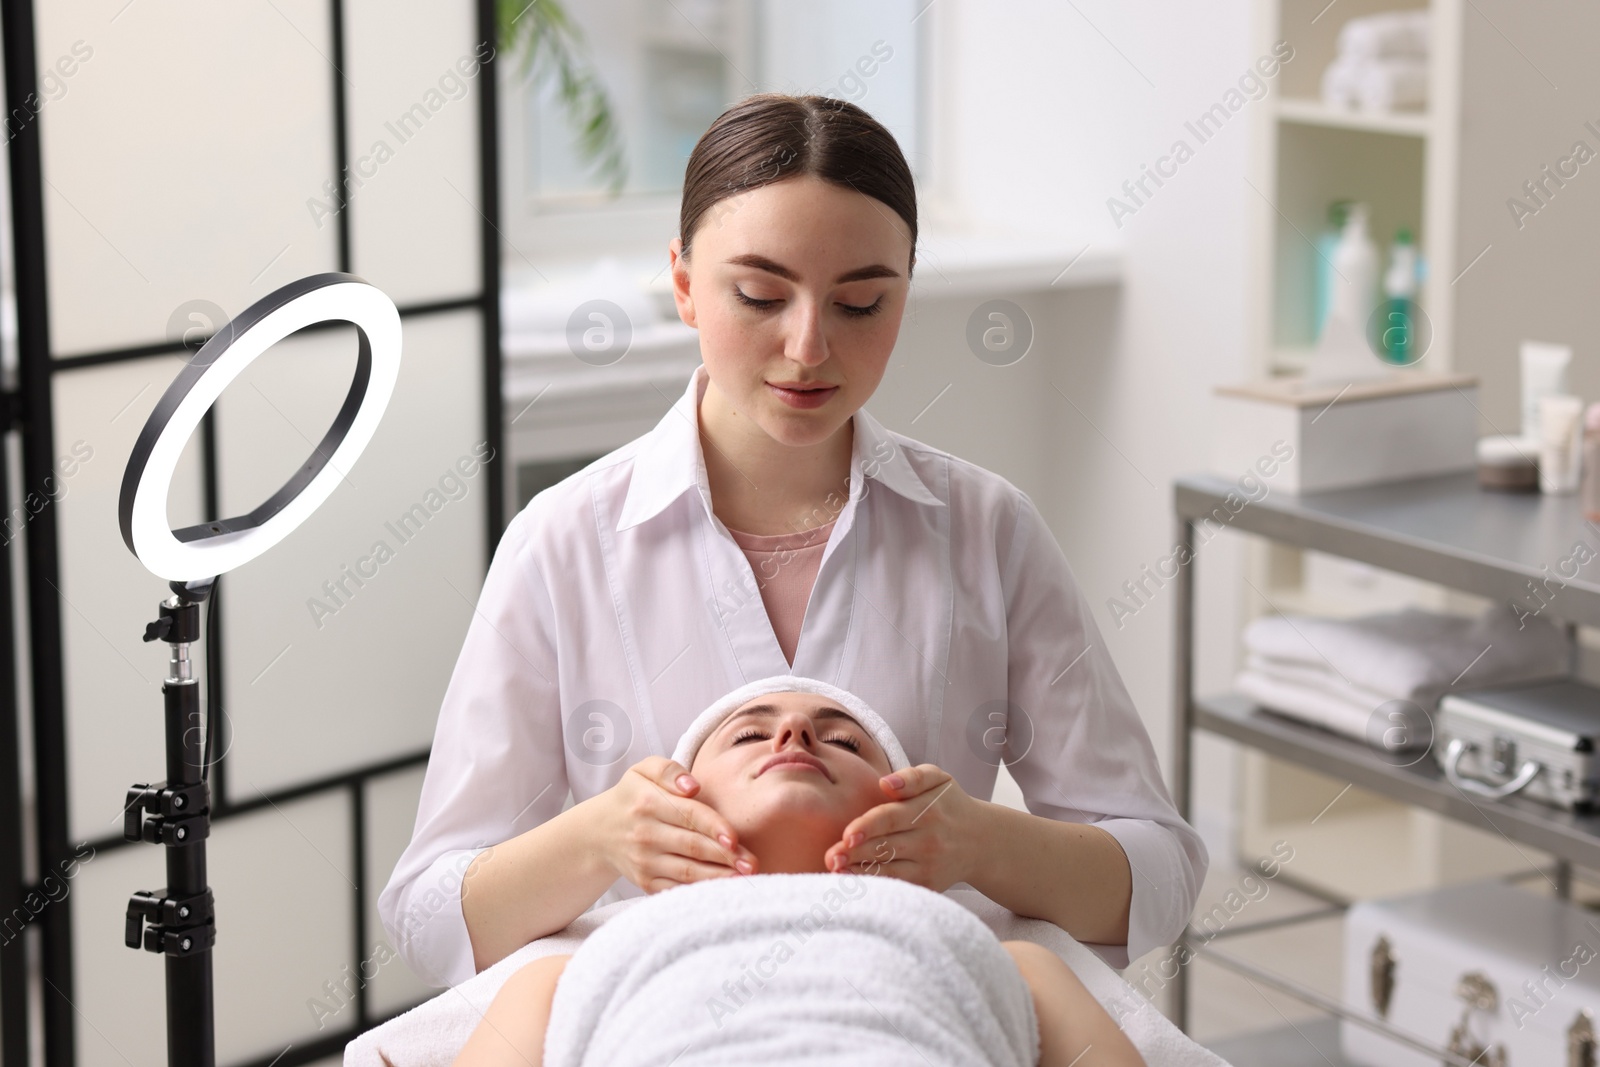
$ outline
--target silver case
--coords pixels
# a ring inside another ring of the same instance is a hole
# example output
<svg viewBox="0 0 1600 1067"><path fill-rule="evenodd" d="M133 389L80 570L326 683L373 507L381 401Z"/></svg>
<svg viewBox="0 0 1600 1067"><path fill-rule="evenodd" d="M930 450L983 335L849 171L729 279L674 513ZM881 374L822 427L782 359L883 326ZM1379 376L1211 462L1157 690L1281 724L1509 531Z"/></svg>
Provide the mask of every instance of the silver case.
<svg viewBox="0 0 1600 1067"><path fill-rule="evenodd" d="M1433 751L1436 762L1448 775L1453 760L1456 773L1469 781L1465 787L1481 794L1471 783L1491 788L1507 788L1530 763L1538 764L1538 772L1513 794L1571 811L1591 811L1600 797L1600 771L1595 752L1600 743L1600 690L1566 678L1561 680L1447 695L1441 700L1436 718ZM1459 754L1451 748L1456 740L1462 743Z"/></svg>

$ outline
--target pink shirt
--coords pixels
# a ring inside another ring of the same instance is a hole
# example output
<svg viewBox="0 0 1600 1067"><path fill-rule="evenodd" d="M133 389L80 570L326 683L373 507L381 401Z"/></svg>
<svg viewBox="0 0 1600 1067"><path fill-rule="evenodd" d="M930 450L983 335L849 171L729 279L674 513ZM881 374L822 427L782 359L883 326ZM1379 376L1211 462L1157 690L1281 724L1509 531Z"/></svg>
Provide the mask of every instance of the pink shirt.
<svg viewBox="0 0 1600 1067"><path fill-rule="evenodd" d="M763 603L785 660L792 666L810 595L834 521L792 534L758 535L730 529L729 533L748 559L758 585Z"/></svg>

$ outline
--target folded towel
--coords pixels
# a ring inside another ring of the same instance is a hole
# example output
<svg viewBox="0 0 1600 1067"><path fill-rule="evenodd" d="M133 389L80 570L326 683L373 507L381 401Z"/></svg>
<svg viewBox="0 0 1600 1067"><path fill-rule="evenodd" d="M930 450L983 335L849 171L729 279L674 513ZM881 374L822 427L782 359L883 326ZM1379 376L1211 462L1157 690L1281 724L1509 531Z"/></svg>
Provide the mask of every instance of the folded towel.
<svg viewBox="0 0 1600 1067"><path fill-rule="evenodd" d="M1322 100L1333 107L1379 113L1425 108L1428 97L1428 66L1425 59L1399 56L1383 58L1339 58L1324 70L1322 81Z"/></svg>
<svg viewBox="0 0 1600 1067"><path fill-rule="evenodd" d="M1425 7L1413 10L1384 12L1350 19L1342 27L1337 40L1337 53L1340 59L1367 59L1403 56L1426 58L1430 51L1430 13Z"/></svg>
<svg viewBox="0 0 1600 1067"><path fill-rule="evenodd" d="M547 1067L650 1067L671 1062L708 1066L759 1063L912 1064L955 1067L984 1061L999 1067L1034 1067L1039 1053L1037 1022L1029 989L1006 951L974 915L937 893L898 879L832 874L793 874L754 879L714 879L663 891L595 932L570 962L557 987L544 1051Z"/></svg>
<svg viewBox="0 0 1600 1067"><path fill-rule="evenodd" d="M1396 697L1349 681L1334 674L1325 665L1317 666L1250 653L1245 658L1244 670L1264 675L1276 681L1334 696L1352 705L1372 709L1393 700L1410 700L1409 696Z"/></svg>
<svg viewBox="0 0 1600 1067"><path fill-rule="evenodd" d="M1330 692L1317 686L1282 678L1262 671L1247 669L1237 675L1234 685L1238 691L1262 706L1392 752L1404 752L1427 748L1432 742L1432 729L1424 709L1412 702L1362 703Z"/></svg>
<svg viewBox="0 0 1600 1067"><path fill-rule="evenodd" d="M405 1067L449 1067L506 978L531 961L546 955L571 953L605 923L646 902L649 898L629 898L586 913L558 934L531 943L458 986L355 1038L345 1048L344 1067ZM1227 1067L1226 1062L1182 1033L1154 1005L1091 950L1051 923L1019 916L972 889L952 888L943 895L977 916L999 940L1026 940L1045 946L1065 961L1102 1006L1112 1015L1151 1067Z"/></svg>
<svg viewBox="0 0 1600 1067"><path fill-rule="evenodd" d="M1574 646L1567 635L1541 616L1522 619L1510 605L1494 605L1477 618L1410 609L1345 620L1292 615L1259 617L1247 626L1243 638L1247 651L1277 662L1313 667L1351 685L1391 700L1412 700L1431 711L1445 691L1511 683L1564 675L1570 671Z"/></svg>

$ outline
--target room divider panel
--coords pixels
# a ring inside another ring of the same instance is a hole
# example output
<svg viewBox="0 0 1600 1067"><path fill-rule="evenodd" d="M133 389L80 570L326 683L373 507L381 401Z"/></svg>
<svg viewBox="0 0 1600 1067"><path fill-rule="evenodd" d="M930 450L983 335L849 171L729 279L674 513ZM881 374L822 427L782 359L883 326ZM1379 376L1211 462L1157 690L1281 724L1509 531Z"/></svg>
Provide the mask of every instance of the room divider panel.
<svg viewBox="0 0 1600 1067"><path fill-rule="evenodd" d="M0 474L0 920L0 1067L25 1067L34 1043L51 1067L161 1062L166 1054L162 960L122 946L128 896L163 885L161 849L124 843L120 830L128 786L162 777L161 688L168 648L140 640L166 590L123 547L116 523L121 474L140 428L183 362L226 319L291 280L321 271L350 271L384 290L401 308L404 348L400 378L378 433L328 503L284 543L220 581L217 640L206 649L200 677L220 723L213 743L210 875L218 912L214 956L218 1063L287 1067L338 1054L352 1035L429 995L386 944L375 898L409 836L435 716L505 515L502 494L494 0L263 0L252 3L0 0L7 113L11 285L15 327L0 313L16 373L0 379L5 455ZM180 464L168 518L175 527L251 510L304 461L336 412L356 363L353 330L332 327L303 330L258 360L208 414Z"/></svg>

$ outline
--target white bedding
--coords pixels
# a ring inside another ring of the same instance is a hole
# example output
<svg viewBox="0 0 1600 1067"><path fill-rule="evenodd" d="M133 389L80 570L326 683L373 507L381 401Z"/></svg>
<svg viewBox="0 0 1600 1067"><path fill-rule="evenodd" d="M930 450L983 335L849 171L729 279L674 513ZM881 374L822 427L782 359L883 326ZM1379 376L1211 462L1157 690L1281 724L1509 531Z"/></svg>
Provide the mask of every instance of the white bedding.
<svg viewBox="0 0 1600 1067"><path fill-rule="evenodd" d="M574 953L580 944L606 921L653 898L629 898L586 913L560 933L529 944L480 974L353 1040L345 1049L345 1067L384 1067L384 1057L392 1067L448 1067L507 977L529 961L547 955ZM1224 1061L1185 1036L1101 959L1051 923L1016 916L971 889L953 888L944 895L974 913L1001 940L1029 940L1047 947L1067 962L1093 995L1119 1023L1149 1064L1183 1067L1227 1067ZM561 1035L561 1014L569 1007L568 1019L594 1018L595 997L576 981L569 989L563 977L548 1050L572 1039ZM787 876L801 879L868 878L860 875ZM756 997L742 1011L760 1003ZM1032 1025L1031 1003L1027 1021Z"/></svg>

